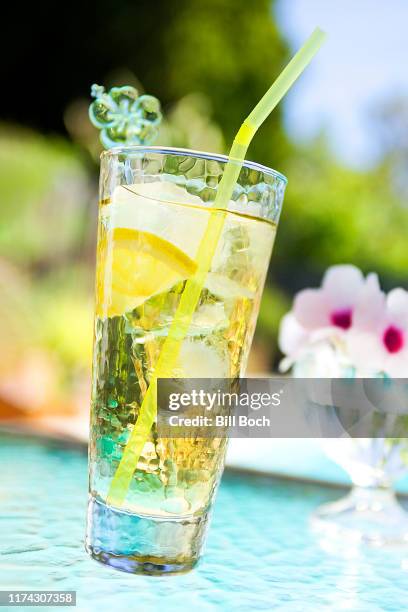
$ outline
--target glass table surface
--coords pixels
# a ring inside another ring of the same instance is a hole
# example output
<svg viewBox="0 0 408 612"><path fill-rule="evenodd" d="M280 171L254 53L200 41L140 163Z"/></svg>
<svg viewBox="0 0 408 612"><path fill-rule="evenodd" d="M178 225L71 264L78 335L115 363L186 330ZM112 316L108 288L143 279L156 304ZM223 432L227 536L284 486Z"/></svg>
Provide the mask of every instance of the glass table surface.
<svg viewBox="0 0 408 612"><path fill-rule="evenodd" d="M350 610L354 612L399 611L408 609L408 549L360 549L323 540L310 529L310 515L318 505L345 495L343 490L306 483L231 471L225 471L216 500L204 558L195 570L187 574L160 578L128 575L98 564L86 555L83 545L87 490L87 458L83 448L59 447L53 443L3 433L0 437L0 590L77 590L77 611L125 610L179 612L192 609L196 612L216 610L235 611L281 610L288 611Z"/></svg>

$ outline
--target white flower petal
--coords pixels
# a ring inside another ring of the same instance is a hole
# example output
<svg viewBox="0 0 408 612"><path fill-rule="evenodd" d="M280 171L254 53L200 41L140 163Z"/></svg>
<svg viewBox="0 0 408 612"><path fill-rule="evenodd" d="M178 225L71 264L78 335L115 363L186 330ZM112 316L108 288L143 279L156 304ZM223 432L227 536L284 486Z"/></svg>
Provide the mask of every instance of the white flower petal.
<svg viewBox="0 0 408 612"><path fill-rule="evenodd" d="M318 329L311 331L309 340L311 344L316 343L323 341L330 342L336 344L343 341L344 335L344 331L340 328L333 326L328 326L326 327L322 327Z"/></svg>
<svg viewBox="0 0 408 612"><path fill-rule="evenodd" d="M308 333L299 323L292 312L289 312L281 319L279 331L278 344L281 351L286 355L291 356L295 356L307 341Z"/></svg>
<svg viewBox="0 0 408 612"><path fill-rule="evenodd" d="M334 348L328 342L321 342L316 344L303 352L298 361L294 364L293 373L295 377L308 378L330 378L341 377L343 372L343 367Z"/></svg>
<svg viewBox="0 0 408 612"><path fill-rule="evenodd" d="M398 352L391 354L389 352L386 358L384 368L386 373L393 378L404 378L408 377L408 347Z"/></svg>
<svg viewBox="0 0 408 612"><path fill-rule="evenodd" d="M347 335L345 342L351 363L355 366L361 375L369 375L373 373L377 373L385 370L386 359L388 354L383 344L379 335L366 332L361 332L357 330L351 330Z"/></svg>
<svg viewBox="0 0 408 612"><path fill-rule="evenodd" d="M377 275L373 273L368 275L365 283L357 298L353 314L353 327L362 331L371 331L377 334L382 329L386 323L386 300L384 292L381 291Z"/></svg>
<svg viewBox="0 0 408 612"><path fill-rule="evenodd" d="M364 285L364 278L362 273L357 267L347 264L329 267L323 278L322 285L322 289L328 300L330 308L340 309L353 306L358 296Z"/></svg>

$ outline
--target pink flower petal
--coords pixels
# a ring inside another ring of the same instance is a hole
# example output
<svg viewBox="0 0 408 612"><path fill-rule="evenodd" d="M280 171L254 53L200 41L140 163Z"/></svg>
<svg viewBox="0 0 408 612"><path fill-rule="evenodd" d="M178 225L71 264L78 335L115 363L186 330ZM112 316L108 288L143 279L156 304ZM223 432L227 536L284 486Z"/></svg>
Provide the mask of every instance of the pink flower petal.
<svg viewBox="0 0 408 612"><path fill-rule="evenodd" d="M310 330L331 325L328 299L323 291L319 289L307 289L302 291L301 291L295 296L293 310L295 317L302 326Z"/></svg>
<svg viewBox="0 0 408 612"><path fill-rule="evenodd" d="M341 309L353 306L359 293L362 289L364 285L364 278L362 273L356 266L345 264L330 267L326 272L323 278L322 285L322 289L327 297L328 302L331 308Z"/></svg>
<svg viewBox="0 0 408 612"><path fill-rule="evenodd" d="M397 288L389 292L386 303L389 321L393 323L398 327L404 328L408 328L408 292L400 288Z"/></svg>
<svg viewBox="0 0 408 612"><path fill-rule="evenodd" d="M380 333L386 322L386 301L385 294L381 291L377 275L371 272L367 277L364 287L360 292L356 301L353 317L353 326L362 331L369 331L375 333Z"/></svg>

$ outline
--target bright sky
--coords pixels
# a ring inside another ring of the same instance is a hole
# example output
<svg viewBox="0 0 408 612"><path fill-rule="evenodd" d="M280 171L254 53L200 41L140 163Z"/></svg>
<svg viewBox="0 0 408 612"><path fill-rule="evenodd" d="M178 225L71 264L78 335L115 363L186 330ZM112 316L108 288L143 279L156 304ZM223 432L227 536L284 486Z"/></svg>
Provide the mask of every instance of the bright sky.
<svg viewBox="0 0 408 612"><path fill-rule="evenodd" d="M328 33L328 40L299 81L288 95L285 102L285 120L288 131L297 140L308 139L325 126L333 147L344 161L357 166L363 166L373 162L378 152L374 138L370 131L368 116L372 108L394 95L408 95L408 0L305 0L277 0L276 15L284 33L295 51L318 25Z"/></svg>

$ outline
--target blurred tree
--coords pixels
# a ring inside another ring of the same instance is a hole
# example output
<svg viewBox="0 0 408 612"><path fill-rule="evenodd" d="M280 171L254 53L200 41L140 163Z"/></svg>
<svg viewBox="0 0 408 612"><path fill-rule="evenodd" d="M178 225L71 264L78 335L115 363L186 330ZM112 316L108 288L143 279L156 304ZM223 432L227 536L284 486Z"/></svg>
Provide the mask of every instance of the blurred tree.
<svg viewBox="0 0 408 612"><path fill-rule="evenodd" d="M372 131L377 138L379 152L383 157L389 172L389 178L396 191L400 196L402 201L406 205L408 193L408 175L407 171L408 161L408 97L405 95L394 95L379 105L377 102L370 115Z"/></svg>
<svg viewBox="0 0 408 612"><path fill-rule="evenodd" d="M28 3L22 20L18 4L9 5L10 23L18 23L18 44L16 44L14 28L6 28L0 40L3 62L3 78L9 92L15 91L20 95L2 96L0 103L0 116L47 131L64 131L63 112L69 103L78 98L87 96L92 82L109 83L109 75L123 68L136 75L148 92L158 96L165 107L192 93L202 94L210 101L215 121L221 126L226 144L230 145L233 136L245 116L265 91L287 59L287 48L273 18L271 0L180 0L176 2L141 0L103 0L87 3L74 0L59 5L57 24L50 28L47 9ZM254 142L249 156L261 162L279 166L288 146L281 125L281 112L276 110Z"/></svg>
<svg viewBox="0 0 408 612"><path fill-rule="evenodd" d="M371 125L377 136L379 147L383 155L388 155L398 151L403 151L408 154L408 98L405 96L393 96L380 104L377 102L370 115Z"/></svg>
<svg viewBox="0 0 408 612"><path fill-rule="evenodd" d="M408 251L406 247L406 229L408 222L408 209L401 205L401 199L388 180L388 160L384 159L376 168L365 171L358 171L344 166L333 158L325 141L321 139L303 149L299 147L288 165L287 173L290 177L280 226L277 238L272 268L274 282L293 291L318 283L327 266L340 263L354 263L366 272L375 271L387 279L385 285L406 284L406 271L408 267Z"/></svg>
<svg viewBox="0 0 408 612"><path fill-rule="evenodd" d="M73 261L83 254L82 249L91 238L90 232L94 233L89 226L90 215L89 208L90 183L87 173L80 158L72 145L61 138L47 139L34 132L24 129L0 124L0 191L2 195L2 205L0 209L0 257L4 256L8 260L39 271L45 270L61 261Z"/></svg>
<svg viewBox="0 0 408 612"><path fill-rule="evenodd" d="M210 105L208 99L202 94L189 94L181 99L168 110L161 126L158 138L158 142L164 146L169 146L216 152L223 152L225 149L225 143L221 128L212 120Z"/></svg>
<svg viewBox="0 0 408 612"><path fill-rule="evenodd" d="M41 380L37 379L30 366L39 360L47 373L47 380L53 380L53 390L71 390L78 380L88 378L92 332L92 299L93 271L90 265L89 251L93 265L95 255L94 240L96 221L96 197L91 207L89 178L85 164L73 145L60 137L47 138L33 131L9 125L0 125L0 192L2 196L2 205L0 209L0 334L2 351L0 357L0 396L14 388L12 400L18 403L19 393L31 395L35 405L44 391L48 402L52 402Z"/></svg>
<svg viewBox="0 0 408 612"><path fill-rule="evenodd" d="M168 84L171 97L176 99L186 94L188 90L202 92L211 100L214 120L221 126L227 146L229 146L241 122L259 100L282 68L288 56L288 50L272 16L273 3L269 0L236 0L232 3L224 0L199 0L194 2L183 0L177 3L179 13L175 22L165 32L165 45L169 52L166 58L167 72L172 76ZM262 128L262 132L254 141L249 152L249 157L265 164L280 167L288 149L288 144L281 125L281 111L278 107Z"/></svg>

